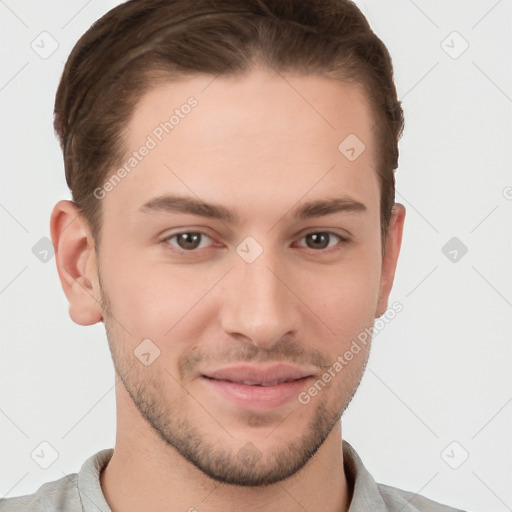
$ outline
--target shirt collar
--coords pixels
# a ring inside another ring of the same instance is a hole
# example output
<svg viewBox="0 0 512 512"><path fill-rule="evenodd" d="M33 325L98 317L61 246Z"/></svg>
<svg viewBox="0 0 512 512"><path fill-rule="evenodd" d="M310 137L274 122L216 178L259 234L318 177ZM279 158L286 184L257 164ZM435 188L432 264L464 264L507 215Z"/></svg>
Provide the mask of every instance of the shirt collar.
<svg viewBox="0 0 512 512"><path fill-rule="evenodd" d="M361 459L353 447L347 441L343 440L343 454L345 475L347 480L348 486L352 493L352 497L348 512L366 512L370 510L373 512L386 512L389 510L381 495L378 485L364 465Z"/></svg>
<svg viewBox="0 0 512 512"><path fill-rule="evenodd" d="M101 487L100 478L101 471L106 467L114 452L114 448L108 448L100 451L85 461L80 470L77 480L78 491L83 511L86 512L112 512L105 498Z"/></svg>

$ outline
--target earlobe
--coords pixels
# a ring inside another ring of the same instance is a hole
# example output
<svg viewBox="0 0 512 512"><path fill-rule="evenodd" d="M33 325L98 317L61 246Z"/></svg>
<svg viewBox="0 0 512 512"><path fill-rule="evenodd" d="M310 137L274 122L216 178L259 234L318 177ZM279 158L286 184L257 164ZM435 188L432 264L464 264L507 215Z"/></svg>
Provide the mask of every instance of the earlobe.
<svg viewBox="0 0 512 512"><path fill-rule="evenodd" d="M376 313L376 319L384 314L388 307L389 296L392 288L397 264L400 251L405 217L406 211L404 206L399 203L394 203L387 239L385 253L383 258L379 294L379 298Z"/></svg>
<svg viewBox="0 0 512 512"><path fill-rule="evenodd" d="M62 200L55 205L51 214L50 227L52 241L54 246L57 269L63 290L69 302L69 313L72 320L79 325L92 325L102 320L102 311L100 302L101 296L99 285L96 255L93 239L86 221L72 201Z"/></svg>

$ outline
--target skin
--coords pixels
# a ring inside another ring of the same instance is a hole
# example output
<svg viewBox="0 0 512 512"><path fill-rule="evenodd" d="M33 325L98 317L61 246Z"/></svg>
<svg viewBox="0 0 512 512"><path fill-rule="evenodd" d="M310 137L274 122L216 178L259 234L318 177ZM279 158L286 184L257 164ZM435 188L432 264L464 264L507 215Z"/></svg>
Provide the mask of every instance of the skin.
<svg viewBox="0 0 512 512"><path fill-rule="evenodd" d="M103 222L99 257L87 224L71 201L59 201L52 212L51 229L59 275L69 303L71 319L82 326L104 321L116 371L117 435L114 455L101 477L102 489L113 512L184 510L217 511L236 510L293 512L320 508L328 512L348 510L352 494L344 474L340 419L359 385L369 354L369 344L306 405L294 399L265 413L241 408L211 390L200 377L201 371L239 363L284 362L312 369L319 378L387 308L401 243L406 208L395 203L384 258L381 251L377 158L372 130L375 123L366 98L358 87L319 76L281 75L256 67L244 75L228 78L197 75L185 81L161 84L142 96L127 127L127 155L141 146L154 128L193 95L199 103L101 202ZM221 205L239 215L238 224L181 212L141 212L137 210L151 198L170 193ZM294 219L293 210L307 201L344 195L365 204L365 212L342 212L300 220ZM337 148L351 132L367 145L365 151L352 163ZM160 349L160 356L146 367L133 353L144 339L150 339ZM264 251L250 264L235 250L250 235ZM163 239L179 232L206 233L198 248L180 247L178 237ZM330 231L324 245L305 235ZM250 464L240 456L248 449L253 458ZM350 238L345 244L336 235Z"/></svg>

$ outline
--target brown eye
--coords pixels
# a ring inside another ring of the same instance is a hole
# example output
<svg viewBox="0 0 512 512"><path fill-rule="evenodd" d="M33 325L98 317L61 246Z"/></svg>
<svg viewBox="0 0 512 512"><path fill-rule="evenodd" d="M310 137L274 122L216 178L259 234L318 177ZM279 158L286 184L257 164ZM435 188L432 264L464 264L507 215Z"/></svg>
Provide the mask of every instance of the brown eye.
<svg viewBox="0 0 512 512"><path fill-rule="evenodd" d="M170 242L174 239L176 239L176 244L172 243L170 244L175 246L178 248L187 251L191 251L205 246L202 242L204 238L212 240L208 236L203 233L197 232L179 232L168 237L163 241Z"/></svg>
<svg viewBox="0 0 512 512"><path fill-rule="evenodd" d="M321 250L336 246L340 242L346 242L347 240L339 235L332 232L310 232L302 238L306 241L306 247L313 249Z"/></svg>

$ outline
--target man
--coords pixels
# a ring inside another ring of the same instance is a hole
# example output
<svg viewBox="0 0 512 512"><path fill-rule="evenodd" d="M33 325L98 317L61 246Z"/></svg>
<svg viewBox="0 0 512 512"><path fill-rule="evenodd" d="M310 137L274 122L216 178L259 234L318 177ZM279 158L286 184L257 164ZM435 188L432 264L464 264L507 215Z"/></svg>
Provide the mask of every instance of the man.
<svg viewBox="0 0 512 512"><path fill-rule="evenodd" d="M406 209L394 201L394 175L403 120L393 81L390 56L355 5L345 0L190 0L133 0L115 8L93 25L75 46L67 62L56 97L55 126L64 154L66 177L74 201L59 201L51 216L51 231L59 274L73 321L84 326L104 321L116 373L117 433L115 448L103 450L86 461L79 472L41 486L33 495L3 500L1 511L241 511L455 511L414 493L375 483L352 446L342 438L340 421L362 378L372 344L363 335L386 313L401 244Z"/></svg>

